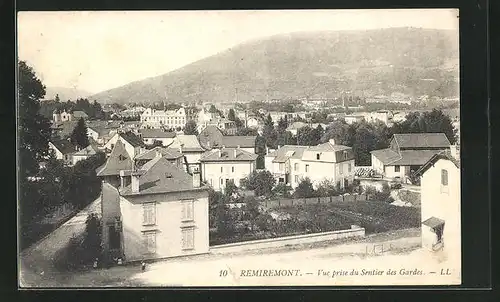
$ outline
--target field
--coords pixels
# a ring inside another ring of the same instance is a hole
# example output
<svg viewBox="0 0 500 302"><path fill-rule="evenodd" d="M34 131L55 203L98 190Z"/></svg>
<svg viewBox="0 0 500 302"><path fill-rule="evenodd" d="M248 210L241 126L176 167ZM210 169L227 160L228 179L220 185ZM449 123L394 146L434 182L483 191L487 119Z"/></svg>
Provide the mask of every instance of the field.
<svg viewBox="0 0 500 302"><path fill-rule="evenodd" d="M238 232L232 236L218 236L212 233L211 240L212 245L279 237L350 229L352 224L365 228L366 234L378 233L403 229L415 228L420 226L420 209L412 207L402 207L394 206L384 202L368 201L358 201L354 202L338 202L288 206L272 211L279 214L282 219L274 219L267 213L261 214L255 222L256 227L251 230L246 230Z"/></svg>

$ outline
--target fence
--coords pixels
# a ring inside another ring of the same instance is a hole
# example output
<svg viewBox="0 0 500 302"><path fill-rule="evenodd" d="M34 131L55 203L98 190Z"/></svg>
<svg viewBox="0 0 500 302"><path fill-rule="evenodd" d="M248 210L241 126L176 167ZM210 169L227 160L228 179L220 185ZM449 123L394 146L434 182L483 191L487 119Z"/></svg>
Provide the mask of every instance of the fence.
<svg viewBox="0 0 500 302"><path fill-rule="evenodd" d="M304 244L309 244L318 242L322 242L347 238L364 237L365 235L365 229L356 225L352 225L350 229L319 233L302 235L290 236L267 239L247 241L213 246L210 247L210 252L217 254L227 253L244 252L246 251L270 248L276 248Z"/></svg>
<svg viewBox="0 0 500 302"><path fill-rule="evenodd" d="M333 203L364 201L368 199L366 194L359 194L357 195L343 195L324 197L301 198L299 199L289 199L267 200L263 201L261 204L267 208L277 208L298 205L303 205Z"/></svg>

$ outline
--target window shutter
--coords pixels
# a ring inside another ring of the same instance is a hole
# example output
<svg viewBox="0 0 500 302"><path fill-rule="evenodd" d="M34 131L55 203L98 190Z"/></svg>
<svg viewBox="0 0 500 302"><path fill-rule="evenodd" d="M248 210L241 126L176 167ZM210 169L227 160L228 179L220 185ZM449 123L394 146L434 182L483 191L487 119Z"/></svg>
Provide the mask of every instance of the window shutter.
<svg viewBox="0 0 500 302"><path fill-rule="evenodd" d="M448 185L448 171L443 169L441 171L441 184L445 186Z"/></svg>

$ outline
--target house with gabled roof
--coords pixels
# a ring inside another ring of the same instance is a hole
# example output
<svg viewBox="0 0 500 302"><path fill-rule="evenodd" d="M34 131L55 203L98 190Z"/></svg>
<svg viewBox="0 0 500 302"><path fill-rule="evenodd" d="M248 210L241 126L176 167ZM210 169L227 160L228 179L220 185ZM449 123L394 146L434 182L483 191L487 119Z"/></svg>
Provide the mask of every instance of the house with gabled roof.
<svg viewBox="0 0 500 302"><path fill-rule="evenodd" d="M78 162L82 160L85 160L95 155L100 151L94 143L90 143L88 146L82 149L77 151L72 154L72 164L74 165Z"/></svg>
<svg viewBox="0 0 500 302"><path fill-rule="evenodd" d="M332 182L340 188L348 187L354 181L354 154L351 147L336 144L332 138L330 141L316 146L304 146L286 145L266 155L265 160L265 165L266 169L273 174L279 183L283 183L289 185L293 188L297 187L303 179L308 178L316 188L322 181L327 180Z"/></svg>
<svg viewBox="0 0 500 302"><path fill-rule="evenodd" d="M101 166L96 169L97 176L101 178L105 182L110 184L113 186L118 187L120 183L120 170L131 170L134 164L133 159L127 151L125 144L121 140L117 140L106 162Z"/></svg>
<svg viewBox="0 0 500 302"><path fill-rule="evenodd" d="M432 156L415 174L420 176L421 188L421 197L422 247L433 252L441 253L447 259L453 261L459 265L460 263L461 239L461 179L460 162L458 158L452 156L450 151L442 151Z"/></svg>
<svg viewBox="0 0 500 302"><path fill-rule="evenodd" d="M410 133L406 134L394 134L390 142L389 148L371 151L371 161L372 169L378 174L388 178L395 178L404 179L414 173L434 155L442 151L449 150L451 146L450 142L444 133Z"/></svg>
<svg viewBox="0 0 500 302"><path fill-rule="evenodd" d="M228 182L233 181L236 186L239 186L241 180L253 172L256 168L257 155L241 149L222 147L224 148L210 150L204 153L200 160L201 164L202 178L203 181L208 184L215 190L223 190Z"/></svg>
<svg viewBox="0 0 500 302"><path fill-rule="evenodd" d="M167 146L172 143L176 135L176 133L172 131L164 131L160 129L141 129L137 132L145 144L153 145L155 141L159 141L161 142L163 146Z"/></svg>
<svg viewBox="0 0 500 302"><path fill-rule="evenodd" d="M175 149L163 147L155 147L140 154L135 157L135 163L139 168L146 163L157 157L162 157L166 159L171 163L187 171L187 163L185 159L184 155Z"/></svg>
<svg viewBox="0 0 500 302"><path fill-rule="evenodd" d="M137 155L145 151L146 146L141 138L137 135L131 131L124 132L117 132L104 146L104 150L109 152L113 149L115 144L119 140L124 144L127 151L130 157L133 158Z"/></svg>
<svg viewBox="0 0 500 302"><path fill-rule="evenodd" d="M202 186L196 173L191 175L162 157L157 157L141 167L120 171L121 178L120 185L118 189L103 182L102 207L102 244L104 253L111 258L120 257L126 261L134 261L183 256L208 253L209 249L208 187Z"/></svg>
<svg viewBox="0 0 500 302"><path fill-rule="evenodd" d="M196 135L177 135L171 144L166 148L175 149L185 156L188 167L188 172L198 171L199 173L201 167L200 163L200 159L202 155L206 150L201 146Z"/></svg>
<svg viewBox="0 0 500 302"><path fill-rule="evenodd" d="M56 159L64 161L67 165L71 165L73 162L73 154L78 151L78 146L72 144L70 140L68 139L60 139L58 140L53 140L48 143L49 150L53 152L56 158Z"/></svg>
<svg viewBox="0 0 500 302"><path fill-rule="evenodd" d="M222 131L215 126L207 126L201 131L197 137L199 141L201 146L205 149L210 150L216 148L220 148L224 146L230 148L239 148L251 153L255 153L256 141L257 136L228 136L224 135Z"/></svg>

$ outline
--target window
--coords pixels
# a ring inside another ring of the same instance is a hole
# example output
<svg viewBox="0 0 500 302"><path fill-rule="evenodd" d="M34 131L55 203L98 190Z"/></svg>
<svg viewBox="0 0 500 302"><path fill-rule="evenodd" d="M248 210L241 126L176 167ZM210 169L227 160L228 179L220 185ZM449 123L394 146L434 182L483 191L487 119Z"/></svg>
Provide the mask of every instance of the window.
<svg viewBox="0 0 500 302"><path fill-rule="evenodd" d="M447 186L448 184L448 171L444 169L442 169L441 172L441 185L443 186Z"/></svg>
<svg viewBox="0 0 500 302"><path fill-rule="evenodd" d="M299 176L297 175L295 175L295 182L298 183L299 183Z"/></svg>
<svg viewBox="0 0 500 302"><path fill-rule="evenodd" d="M319 152L316 156L316 159L319 160L320 160L320 156Z"/></svg>
<svg viewBox="0 0 500 302"><path fill-rule="evenodd" d="M234 165L232 168L232 173L234 173Z"/></svg>
<svg viewBox="0 0 500 302"><path fill-rule="evenodd" d="M156 233L154 232L146 232L148 233L144 233L144 244L146 248L147 253L155 253L156 251Z"/></svg>
<svg viewBox="0 0 500 302"><path fill-rule="evenodd" d="M194 228L185 228L187 229L182 229L182 249L186 250L189 249L194 249Z"/></svg>
<svg viewBox="0 0 500 302"><path fill-rule="evenodd" d="M221 173L223 173L223 167L221 167Z"/></svg>
<svg viewBox="0 0 500 302"><path fill-rule="evenodd" d="M194 201L192 200L188 200L186 201L182 201L182 221L193 221L194 219Z"/></svg>
<svg viewBox="0 0 500 302"><path fill-rule="evenodd" d="M309 170L309 166L307 163L305 166L305 172L308 172Z"/></svg>
<svg viewBox="0 0 500 302"><path fill-rule="evenodd" d="M220 179L220 184L223 185L223 179Z"/></svg>
<svg viewBox="0 0 500 302"><path fill-rule="evenodd" d="M299 165L300 164L296 163L294 165L294 170L297 171L299 170Z"/></svg>
<svg viewBox="0 0 500 302"><path fill-rule="evenodd" d="M348 172L351 173L352 169L351 163L349 163L348 166Z"/></svg>
<svg viewBox="0 0 500 302"><path fill-rule="evenodd" d="M343 173L343 164L340 164L339 167L339 174L342 175Z"/></svg>
<svg viewBox="0 0 500 302"><path fill-rule="evenodd" d="M401 166L397 165L395 166L394 167L394 171L396 172L400 172L400 167Z"/></svg>
<svg viewBox="0 0 500 302"><path fill-rule="evenodd" d="M143 225L152 225L156 224L156 207L155 203L147 203L143 205Z"/></svg>

